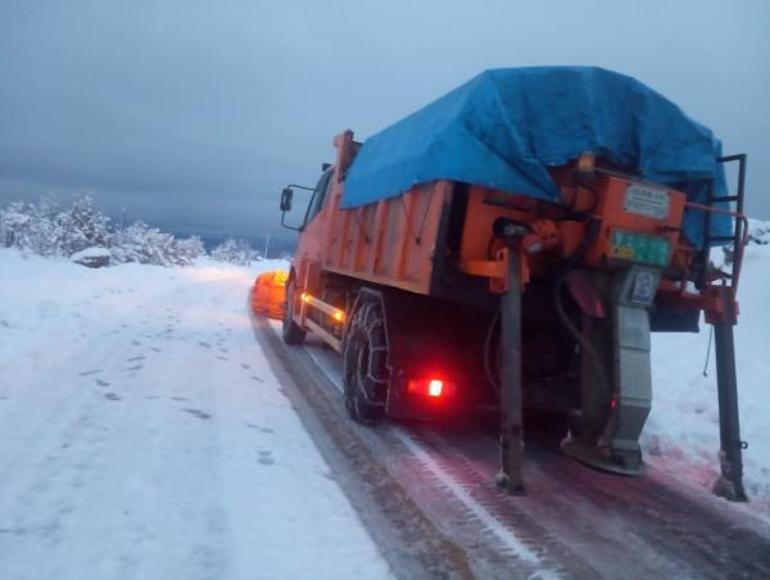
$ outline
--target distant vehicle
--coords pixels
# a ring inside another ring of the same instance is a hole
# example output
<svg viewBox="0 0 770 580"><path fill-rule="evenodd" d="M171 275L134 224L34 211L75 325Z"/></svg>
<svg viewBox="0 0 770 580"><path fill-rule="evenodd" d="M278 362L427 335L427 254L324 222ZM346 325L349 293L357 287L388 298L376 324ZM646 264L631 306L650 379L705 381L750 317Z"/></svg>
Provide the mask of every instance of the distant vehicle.
<svg viewBox="0 0 770 580"><path fill-rule="evenodd" d="M360 145L348 130L335 138L336 162L323 168L311 198L297 229L301 234L287 282L282 336L287 344L298 345L310 331L343 356L346 409L354 420L368 424L389 417L415 417L490 404L500 409L502 461L499 483L513 492L521 489L522 418L525 410L542 410L570 417L570 430L562 448L577 460L608 471L634 475L642 462L638 439L651 407L650 331L698 331L700 313L715 328L723 461L720 493L732 499L744 499L732 331L737 315L736 293L747 230L743 210L745 155L722 157L710 131L686 117L674 104L632 78L600 69L555 67L490 70ZM731 273L711 264L710 247L727 244L734 257ZM738 163L739 182L736 195L726 194L723 163ZM297 186L287 186L281 195L282 225L286 222Z"/></svg>

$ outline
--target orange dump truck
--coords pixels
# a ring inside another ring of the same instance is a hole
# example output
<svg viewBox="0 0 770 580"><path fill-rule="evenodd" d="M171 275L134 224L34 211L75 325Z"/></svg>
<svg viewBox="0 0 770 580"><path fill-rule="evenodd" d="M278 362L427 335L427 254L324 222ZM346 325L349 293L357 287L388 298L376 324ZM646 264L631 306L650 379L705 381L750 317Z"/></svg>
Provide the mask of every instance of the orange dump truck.
<svg viewBox="0 0 770 580"><path fill-rule="evenodd" d="M283 224L301 232L287 283L282 333L286 344L299 344L310 331L343 356L345 403L351 417L360 422L487 408L499 409L502 464L499 483L512 492L521 491L522 435L527 420L536 410L568 418L563 449L576 460L613 472L636 474L642 462L638 440L651 406L650 331L697 331L701 314L716 330L723 463L720 493L734 499L744 499L732 330L737 318L736 292L746 231L742 210L745 156L722 157L717 139L666 99L632 78L596 68L553 67L488 71L360 145L348 130L335 138L336 162L325 167L316 187L298 225L289 224L296 185L282 191ZM714 245L732 245L733 267L729 274L715 268L708 257ZM737 161L740 175L737 194L727 194L722 164Z"/></svg>

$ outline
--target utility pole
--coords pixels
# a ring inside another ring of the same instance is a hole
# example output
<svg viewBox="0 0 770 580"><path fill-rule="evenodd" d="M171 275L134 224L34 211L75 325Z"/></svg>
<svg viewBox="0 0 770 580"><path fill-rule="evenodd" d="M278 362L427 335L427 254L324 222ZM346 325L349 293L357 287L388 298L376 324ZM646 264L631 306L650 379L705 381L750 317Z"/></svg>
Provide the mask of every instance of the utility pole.
<svg viewBox="0 0 770 580"><path fill-rule="evenodd" d="M263 259L267 259L270 240L270 233L267 233L266 236L264 251L263 255Z"/></svg>

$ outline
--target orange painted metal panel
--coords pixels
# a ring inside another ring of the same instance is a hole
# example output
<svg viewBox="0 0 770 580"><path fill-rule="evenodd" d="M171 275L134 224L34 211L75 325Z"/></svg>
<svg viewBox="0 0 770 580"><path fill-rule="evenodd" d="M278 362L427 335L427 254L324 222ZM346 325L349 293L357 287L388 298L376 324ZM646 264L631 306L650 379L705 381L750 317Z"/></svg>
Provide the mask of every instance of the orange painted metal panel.
<svg viewBox="0 0 770 580"><path fill-rule="evenodd" d="M635 183L630 180L619 177L601 176L595 185L595 189L602 194L597 196L594 213L602 218L600 230L596 241L588 251L585 260L588 265L598 267L604 266L608 256L612 256L611 239L612 231L618 229L640 233L668 239L671 249L676 248L679 241L684 209L686 198L685 194L671 189L665 189L669 199L669 210L666 219L656 219L625 210L627 188ZM656 185L656 189L665 190Z"/></svg>
<svg viewBox="0 0 770 580"><path fill-rule="evenodd" d="M339 210L343 182L333 179L329 196L320 212L306 226L300 239L296 260L298 287L319 290L321 271L344 275L371 282L388 285L423 294L428 294L433 267L433 255L443 206L448 200L452 190L451 182L442 181L420 186L399 196L350 210ZM344 171L345 151L339 151L335 174ZM313 263L322 267L318 272L313 272Z"/></svg>

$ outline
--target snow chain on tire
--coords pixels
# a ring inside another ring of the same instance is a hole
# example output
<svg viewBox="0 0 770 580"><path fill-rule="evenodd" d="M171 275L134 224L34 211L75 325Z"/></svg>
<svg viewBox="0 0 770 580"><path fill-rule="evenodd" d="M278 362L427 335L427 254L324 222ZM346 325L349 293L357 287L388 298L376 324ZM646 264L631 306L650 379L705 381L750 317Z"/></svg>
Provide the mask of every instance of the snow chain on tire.
<svg viewBox="0 0 770 580"><path fill-rule="evenodd" d="M373 300L367 300L356 310L348 331L343 352L345 399L347 411L354 420L364 423L375 423L383 418L386 398L388 377L387 364L388 351L385 333L385 325L380 304Z"/></svg>

